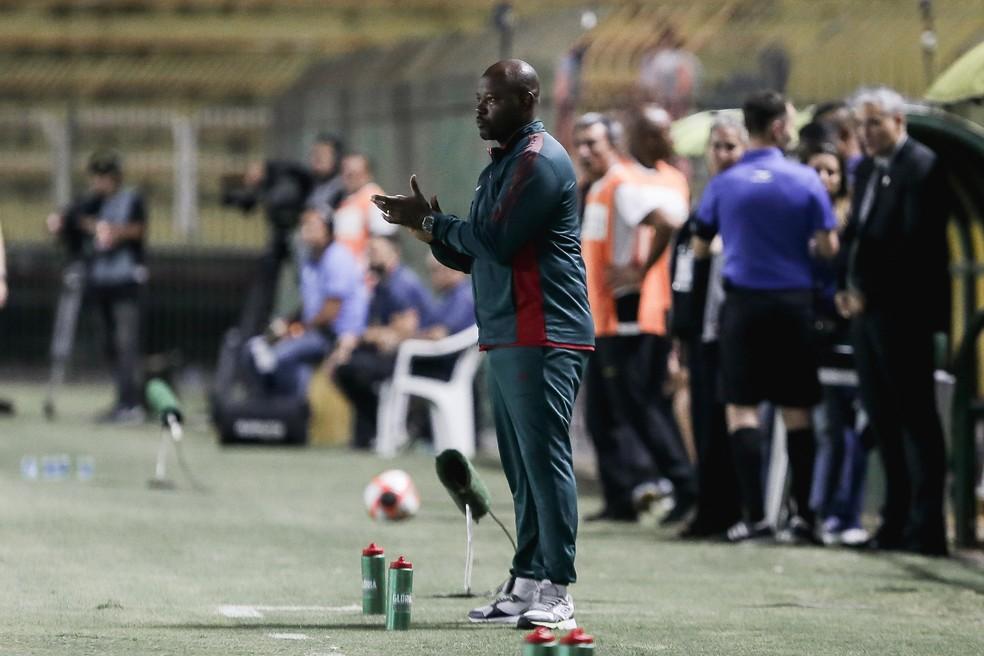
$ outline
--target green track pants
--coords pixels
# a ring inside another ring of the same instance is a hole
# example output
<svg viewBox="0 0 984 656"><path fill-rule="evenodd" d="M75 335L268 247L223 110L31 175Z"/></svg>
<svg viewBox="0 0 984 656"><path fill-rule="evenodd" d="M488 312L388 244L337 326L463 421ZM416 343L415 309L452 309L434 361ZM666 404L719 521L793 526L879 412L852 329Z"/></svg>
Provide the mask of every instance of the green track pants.
<svg viewBox="0 0 984 656"><path fill-rule="evenodd" d="M516 517L517 547L511 570L513 576L542 580L547 579L556 584L567 585L575 582L575 545L578 518L576 485L574 476L569 428L574 404L588 357L588 352L546 347L507 347L490 350L487 357L489 386L501 461L513 496Z"/></svg>

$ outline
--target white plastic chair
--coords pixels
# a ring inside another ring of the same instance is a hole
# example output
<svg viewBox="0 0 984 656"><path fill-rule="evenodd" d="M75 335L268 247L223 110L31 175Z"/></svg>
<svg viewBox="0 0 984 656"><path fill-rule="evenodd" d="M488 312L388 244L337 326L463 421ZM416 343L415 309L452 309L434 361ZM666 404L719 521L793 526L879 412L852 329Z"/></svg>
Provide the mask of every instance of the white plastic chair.
<svg viewBox="0 0 984 656"><path fill-rule="evenodd" d="M474 400L473 383L482 355L477 346L478 329L475 325L440 340L410 339L399 346L393 377L381 386L377 420L376 452L381 456L392 457L409 441L406 426L408 403L411 396L423 398L430 403L430 414L434 432L434 446L437 453L447 449L456 449L470 459L475 451ZM410 368L415 357L433 357L450 355L460 353L449 381L413 375Z"/></svg>

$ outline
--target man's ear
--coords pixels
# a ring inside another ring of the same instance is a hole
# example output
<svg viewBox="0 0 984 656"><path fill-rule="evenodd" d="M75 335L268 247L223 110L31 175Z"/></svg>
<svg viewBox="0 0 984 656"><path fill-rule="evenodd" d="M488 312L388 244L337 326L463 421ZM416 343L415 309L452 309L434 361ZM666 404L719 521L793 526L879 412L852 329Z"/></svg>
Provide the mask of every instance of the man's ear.
<svg viewBox="0 0 984 656"><path fill-rule="evenodd" d="M536 97L532 91L527 91L520 96L521 105L524 110L531 111L535 108L537 101Z"/></svg>
<svg viewBox="0 0 984 656"><path fill-rule="evenodd" d="M783 135L786 133L787 127L786 119L782 118L775 118L770 125L770 131L774 141L781 144Z"/></svg>

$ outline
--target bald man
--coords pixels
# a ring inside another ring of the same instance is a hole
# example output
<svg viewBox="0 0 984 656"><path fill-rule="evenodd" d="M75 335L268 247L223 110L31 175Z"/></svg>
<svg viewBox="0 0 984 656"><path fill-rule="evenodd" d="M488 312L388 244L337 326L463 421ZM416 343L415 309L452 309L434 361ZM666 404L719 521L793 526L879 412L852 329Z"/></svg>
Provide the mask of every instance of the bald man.
<svg viewBox="0 0 984 656"><path fill-rule="evenodd" d="M573 602L567 587L575 581L575 543L578 514L569 430L573 405L594 339L579 238L578 201L574 168L567 153L536 118L540 84L534 68L521 60L504 60L486 70L477 87L476 121L481 138L498 143L490 152L492 161L480 175L468 220L441 212L435 197L429 204L412 176L410 196L379 196L375 200L389 222L407 227L429 244L435 257L447 266L471 273L482 349L488 352L488 376L501 461L514 498L518 541L509 576L491 603L468 613L472 622L567 629L576 626Z"/></svg>

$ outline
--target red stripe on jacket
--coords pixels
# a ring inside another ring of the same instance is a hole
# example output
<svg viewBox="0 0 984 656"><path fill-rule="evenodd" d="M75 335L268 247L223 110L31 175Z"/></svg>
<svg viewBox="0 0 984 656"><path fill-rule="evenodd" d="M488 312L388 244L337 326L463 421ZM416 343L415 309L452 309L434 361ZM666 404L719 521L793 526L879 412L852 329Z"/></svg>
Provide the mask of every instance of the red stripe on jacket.
<svg viewBox="0 0 984 656"><path fill-rule="evenodd" d="M536 158L543 145L543 138L542 133L535 133L529 136L528 142L519 156L521 160L517 165L509 182L507 193L501 204L496 209L491 218L494 223L505 219L518 202L520 187L523 180L529 176L533 169Z"/></svg>
<svg viewBox="0 0 984 656"><path fill-rule="evenodd" d="M535 242L530 242L515 255L512 262L513 291L516 317L516 342L522 345L537 345L547 341L545 319L543 305L543 293L541 285L537 250Z"/></svg>
<svg viewBox="0 0 984 656"><path fill-rule="evenodd" d="M513 293L516 318L516 344L521 345L539 345L547 341L543 291L541 285L538 256L535 242L531 241L522 247L514 256L512 262ZM506 196L492 217L493 221L508 220L519 199L521 186L532 173L536 159L543 145L543 134L535 133L530 136L512 176Z"/></svg>

